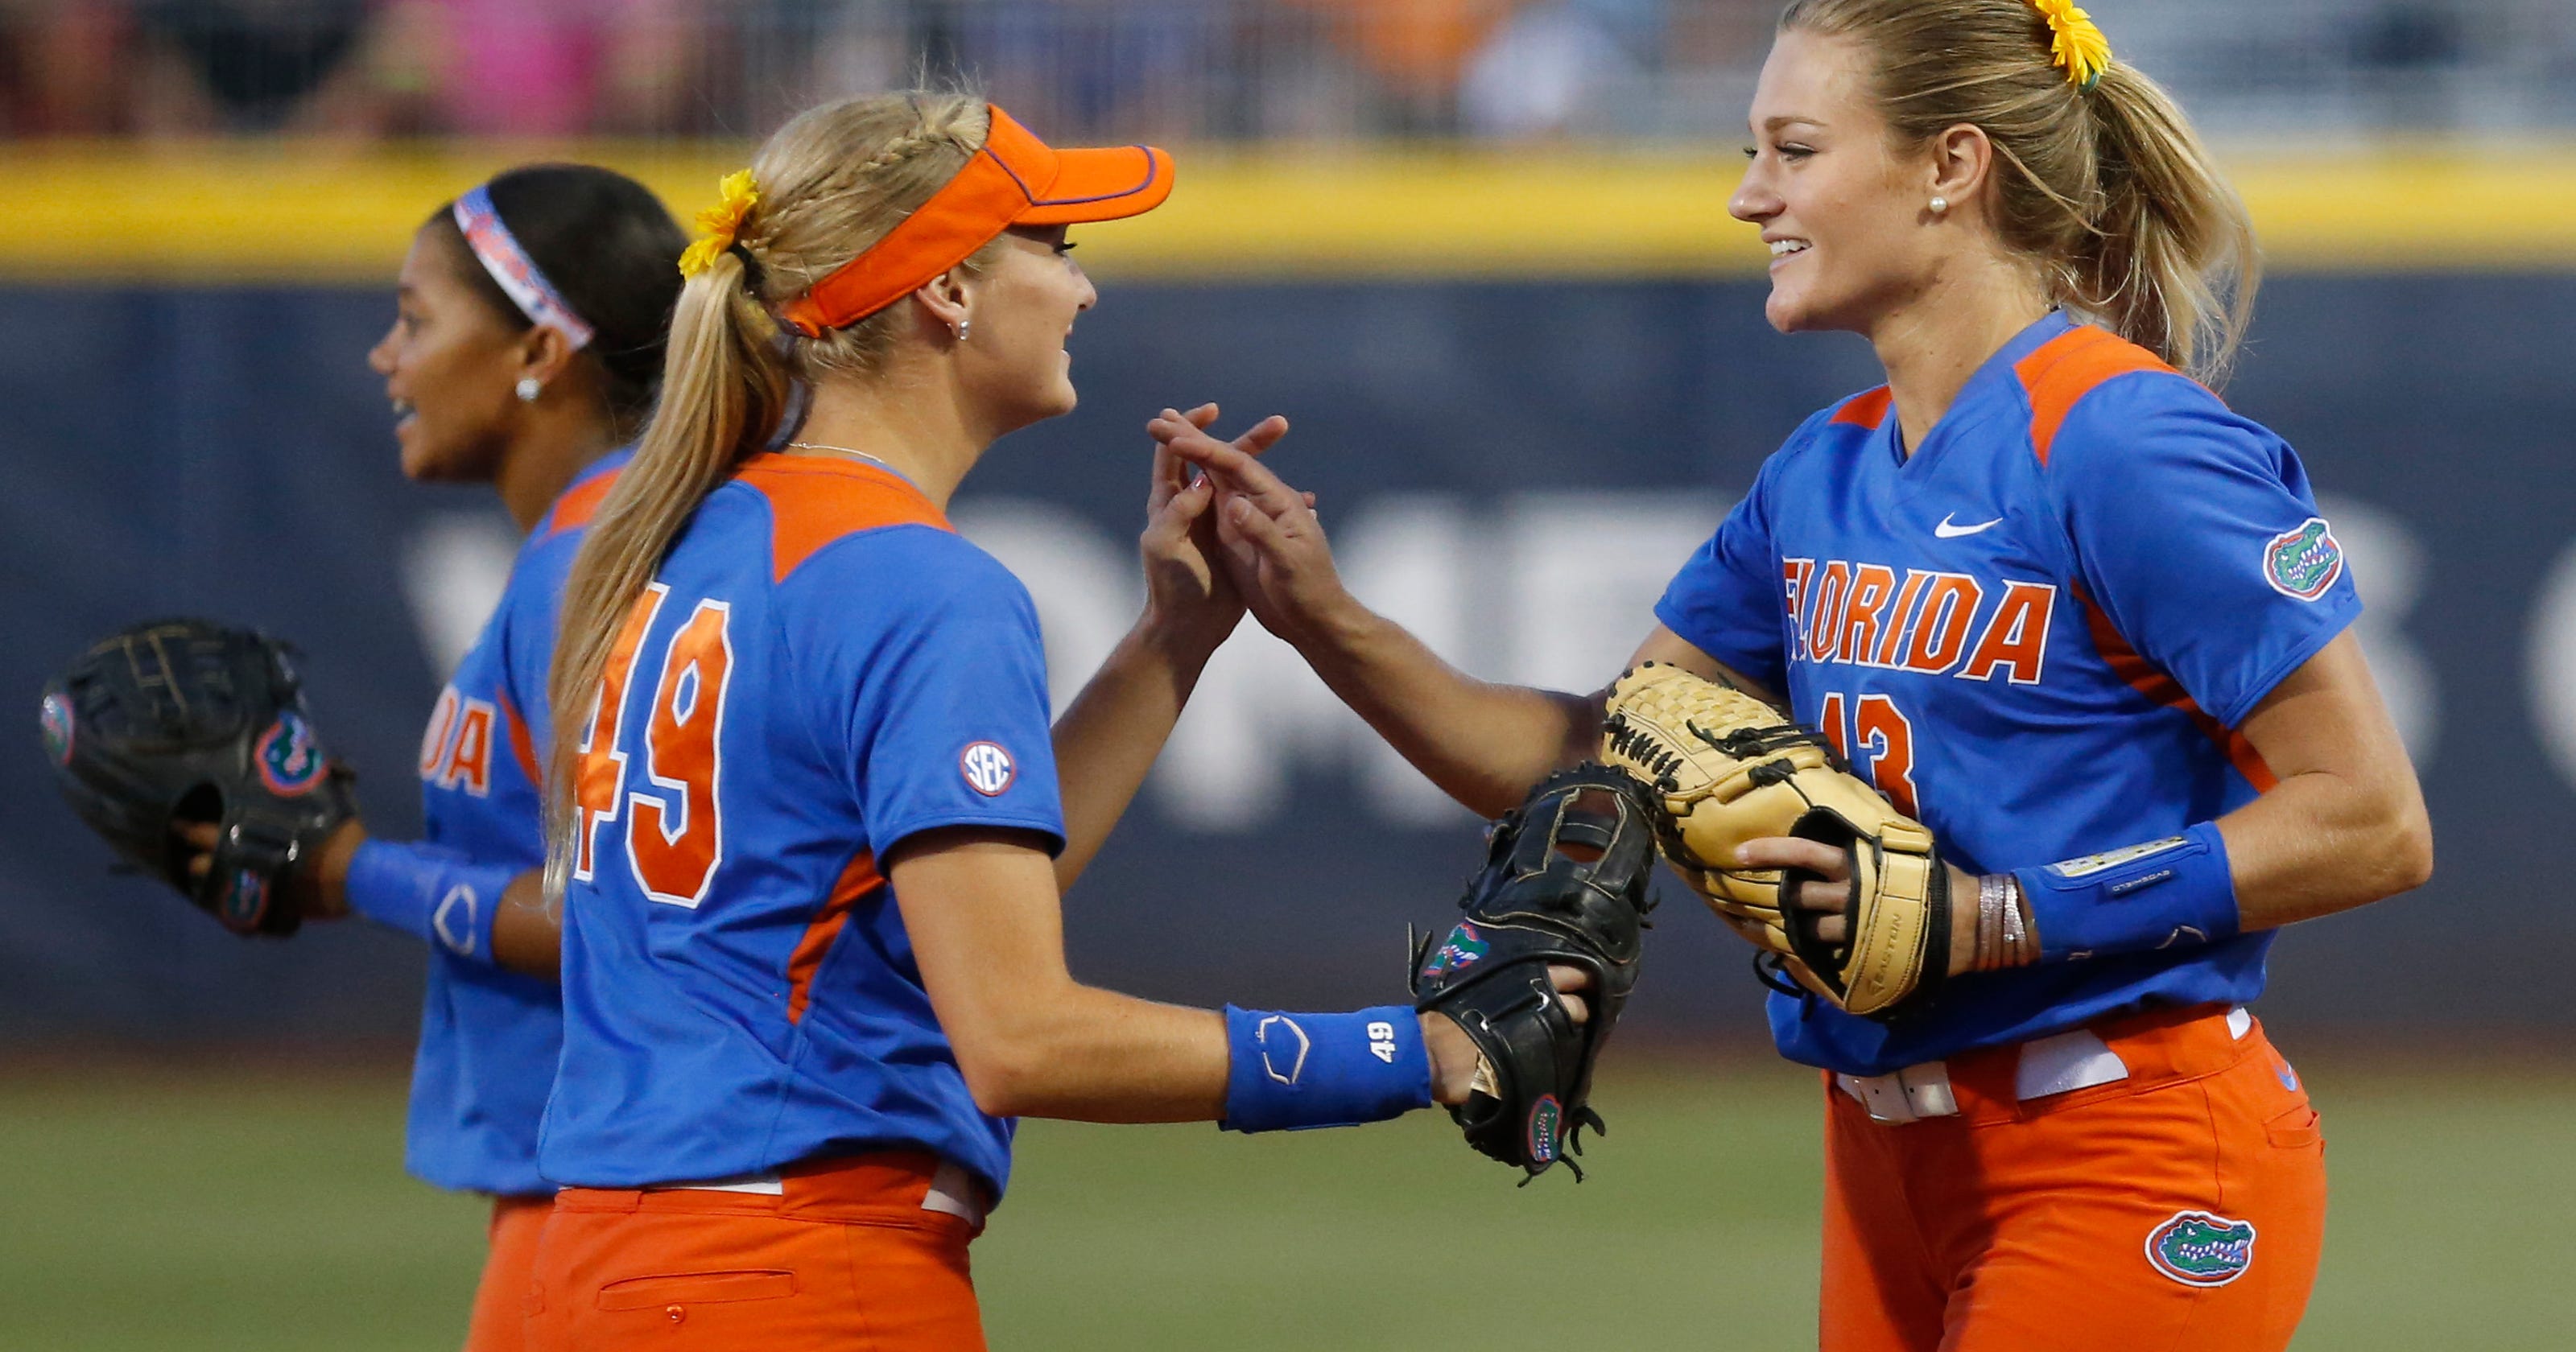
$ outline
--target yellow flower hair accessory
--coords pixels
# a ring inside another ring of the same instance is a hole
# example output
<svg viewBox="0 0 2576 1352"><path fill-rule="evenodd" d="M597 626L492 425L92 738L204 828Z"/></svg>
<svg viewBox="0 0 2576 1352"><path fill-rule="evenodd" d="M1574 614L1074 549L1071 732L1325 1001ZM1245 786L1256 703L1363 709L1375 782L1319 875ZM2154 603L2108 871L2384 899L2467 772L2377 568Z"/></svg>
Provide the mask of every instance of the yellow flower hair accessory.
<svg viewBox="0 0 2576 1352"><path fill-rule="evenodd" d="M719 182L720 201L714 206L700 211L694 220L702 236L691 243L680 257L679 269L684 276L693 277L707 270L718 255L731 248L744 219L760 199L751 169L746 168L726 176Z"/></svg>
<svg viewBox="0 0 2576 1352"><path fill-rule="evenodd" d="M2112 57L2109 41L2089 14L2071 0L2030 0L2052 31L2052 63L2067 73L2069 82L2088 92L2097 84Z"/></svg>

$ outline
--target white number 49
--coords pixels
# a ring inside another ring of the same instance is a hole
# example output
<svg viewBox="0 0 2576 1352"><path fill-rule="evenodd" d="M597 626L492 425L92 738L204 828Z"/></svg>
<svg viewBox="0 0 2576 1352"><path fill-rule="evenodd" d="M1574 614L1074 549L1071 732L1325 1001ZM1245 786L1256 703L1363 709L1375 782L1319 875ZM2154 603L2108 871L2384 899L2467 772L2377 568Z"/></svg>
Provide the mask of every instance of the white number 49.
<svg viewBox="0 0 2576 1352"><path fill-rule="evenodd" d="M1370 1040L1370 1050L1383 1062L1391 1064L1396 1056L1395 1029L1391 1023L1381 1022L1370 1022L1365 1029Z"/></svg>

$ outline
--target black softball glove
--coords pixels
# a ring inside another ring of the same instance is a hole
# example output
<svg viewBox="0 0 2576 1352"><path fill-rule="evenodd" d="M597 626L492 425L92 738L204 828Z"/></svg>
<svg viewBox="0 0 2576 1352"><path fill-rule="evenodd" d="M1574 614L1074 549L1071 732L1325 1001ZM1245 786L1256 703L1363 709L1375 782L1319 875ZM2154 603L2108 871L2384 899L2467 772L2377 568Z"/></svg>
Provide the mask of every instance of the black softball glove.
<svg viewBox="0 0 2576 1352"><path fill-rule="evenodd" d="M303 919L282 883L356 808L347 770L332 763L312 727L286 647L260 633L185 618L135 626L94 646L45 688L40 708L41 731L63 795L83 821L127 858L164 881L235 934L285 936ZM186 867L193 852L174 832L184 822L214 822L222 835L205 876L192 879Z"/></svg>
<svg viewBox="0 0 2576 1352"><path fill-rule="evenodd" d="M1460 901L1465 917L1435 946L1428 935L1415 947L1413 983L1418 1010L1447 1014L1464 1029L1482 1053L1474 1093L1451 1113L1475 1149L1537 1176L1562 1158L1580 1181L1578 1130L1604 1126L1587 1102L1592 1068L1636 981L1656 847L1651 806L1636 781L1619 770L1589 763L1551 776L1490 830L1488 858ZM1586 971L1589 1019L1577 1026L1549 977L1550 964Z"/></svg>

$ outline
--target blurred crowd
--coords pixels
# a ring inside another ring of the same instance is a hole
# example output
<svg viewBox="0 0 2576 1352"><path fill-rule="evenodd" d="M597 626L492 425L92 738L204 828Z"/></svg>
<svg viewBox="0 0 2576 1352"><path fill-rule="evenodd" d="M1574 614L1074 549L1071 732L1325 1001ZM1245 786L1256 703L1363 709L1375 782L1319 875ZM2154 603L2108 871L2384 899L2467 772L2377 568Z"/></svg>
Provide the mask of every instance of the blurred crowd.
<svg viewBox="0 0 2576 1352"><path fill-rule="evenodd" d="M756 135L789 111L820 98L934 78L969 78L1051 136L1333 140L1373 136L1503 138L1733 134L1781 0L0 0L0 137L95 136L178 137L273 132L358 138L423 135ZM2103 0L2092 6L2123 54L2177 87L2200 116L2226 130L2576 126L2576 2L2543 0Z"/></svg>

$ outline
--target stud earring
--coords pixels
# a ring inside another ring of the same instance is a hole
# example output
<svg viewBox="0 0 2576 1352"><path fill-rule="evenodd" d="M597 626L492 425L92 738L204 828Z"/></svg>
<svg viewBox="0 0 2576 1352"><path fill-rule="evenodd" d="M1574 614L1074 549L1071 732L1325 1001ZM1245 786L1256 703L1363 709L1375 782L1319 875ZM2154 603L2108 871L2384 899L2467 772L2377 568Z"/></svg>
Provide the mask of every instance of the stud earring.
<svg viewBox="0 0 2576 1352"><path fill-rule="evenodd" d="M523 377L515 383L514 390L516 398L523 402L532 403L536 401L543 389L542 382L534 377Z"/></svg>
<svg viewBox="0 0 2576 1352"><path fill-rule="evenodd" d="M1933 196L1929 202L1929 208L1936 216L1945 213L1950 205L1944 196Z"/></svg>
<svg viewBox="0 0 2576 1352"><path fill-rule="evenodd" d="M962 343L968 340L971 333L971 318L962 319L954 326L952 331L957 342Z"/></svg>

